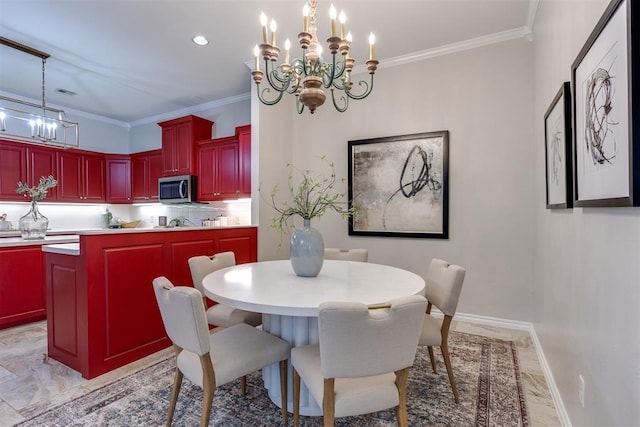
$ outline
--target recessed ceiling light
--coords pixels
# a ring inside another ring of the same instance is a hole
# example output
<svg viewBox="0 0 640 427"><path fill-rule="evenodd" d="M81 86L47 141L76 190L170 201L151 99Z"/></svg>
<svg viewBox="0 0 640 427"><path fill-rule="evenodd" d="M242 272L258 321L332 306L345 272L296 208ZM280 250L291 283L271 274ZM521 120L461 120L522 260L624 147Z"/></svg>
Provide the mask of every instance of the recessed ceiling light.
<svg viewBox="0 0 640 427"><path fill-rule="evenodd" d="M192 41L196 44L198 45L203 46L207 45L209 42L204 36L199 35L194 37L193 37Z"/></svg>

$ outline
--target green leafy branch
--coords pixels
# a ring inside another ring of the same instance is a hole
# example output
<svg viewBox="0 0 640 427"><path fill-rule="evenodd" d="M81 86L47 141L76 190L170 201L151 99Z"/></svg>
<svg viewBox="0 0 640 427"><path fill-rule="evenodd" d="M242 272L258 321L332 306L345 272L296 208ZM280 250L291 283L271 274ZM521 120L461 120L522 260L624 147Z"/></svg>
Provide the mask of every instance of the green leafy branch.
<svg viewBox="0 0 640 427"><path fill-rule="evenodd" d="M337 183L344 183L344 178L338 179L335 173L335 168L333 162L329 162L324 155L321 160L332 169L328 176L323 173L314 174L309 170L302 170L290 164L286 164L289 169L288 188L292 201L285 201L280 204L276 201L276 197L279 192L279 185L274 186L270 196L270 204L277 213L272 219L271 227L278 230L282 233L289 229L294 228L289 222L292 217L299 216L308 220L320 217L329 211L334 211L344 218L353 217L357 213L354 207L349 208L347 202L343 201L344 193L336 192L335 187ZM300 183L296 186L293 179L296 173L301 176Z"/></svg>
<svg viewBox="0 0 640 427"><path fill-rule="evenodd" d="M33 201L40 201L45 199L47 195L47 191L57 185L57 180L53 176L49 175L50 176L41 176L38 186L29 187L27 183L24 183L20 181L17 183L18 187L16 191L19 194L28 193Z"/></svg>

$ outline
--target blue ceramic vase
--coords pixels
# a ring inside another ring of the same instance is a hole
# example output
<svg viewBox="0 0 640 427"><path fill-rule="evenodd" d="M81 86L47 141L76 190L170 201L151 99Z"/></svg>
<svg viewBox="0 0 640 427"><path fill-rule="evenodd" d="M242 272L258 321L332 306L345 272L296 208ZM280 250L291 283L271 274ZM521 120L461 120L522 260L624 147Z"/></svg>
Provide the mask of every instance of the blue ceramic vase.
<svg viewBox="0 0 640 427"><path fill-rule="evenodd" d="M306 219L304 221L303 228L295 230L291 237L290 248L290 257L292 266L296 275L304 277L316 277L322 268L324 256L324 243L321 234L315 229L310 226L310 220Z"/></svg>

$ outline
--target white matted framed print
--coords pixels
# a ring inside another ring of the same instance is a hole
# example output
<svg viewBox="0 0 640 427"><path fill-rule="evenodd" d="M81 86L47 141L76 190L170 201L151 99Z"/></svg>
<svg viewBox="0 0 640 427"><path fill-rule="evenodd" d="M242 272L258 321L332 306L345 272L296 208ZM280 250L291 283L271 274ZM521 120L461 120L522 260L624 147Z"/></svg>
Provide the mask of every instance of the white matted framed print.
<svg viewBox="0 0 640 427"><path fill-rule="evenodd" d="M449 135L448 131L432 132L352 141L348 141L348 184L349 206L357 208L355 216L349 220L349 235L397 237L432 238L448 239L448 204L449 198L448 175L448 153Z"/></svg>
<svg viewBox="0 0 640 427"><path fill-rule="evenodd" d="M571 130L571 94L569 82L564 82L544 116L545 136L546 196L546 209L571 208L573 201L572 181Z"/></svg>
<svg viewBox="0 0 640 427"><path fill-rule="evenodd" d="M640 5L637 1L625 0L612 0L572 65L574 153L574 206L586 207L593 206L640 206L640 123L640 119L635 111L640 110L640 66L639 61L640 33L631 31L632 22L640 22Z"/></svg>

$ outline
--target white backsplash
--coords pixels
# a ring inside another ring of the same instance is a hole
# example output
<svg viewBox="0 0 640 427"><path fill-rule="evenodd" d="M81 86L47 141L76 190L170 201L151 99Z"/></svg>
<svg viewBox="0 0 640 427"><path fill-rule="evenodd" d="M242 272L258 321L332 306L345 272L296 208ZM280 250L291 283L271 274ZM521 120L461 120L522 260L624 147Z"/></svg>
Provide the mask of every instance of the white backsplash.
<svg viewBox="0 0 640 427"><path fill-rule="evenodd" d="M114 218L118 218L124 221L142 220L138 227L147 228L157 226L159 216L167 216L167 222L176 217L182 221L187 220L187 225L201 226L203 219L213 219L220 216L228 216L228 225L251 225L251 204L250 199L231 202L219 202L208 204L180 205L175 206L155 204L141 205L89 204L53 203L39 202L39 211L49 219L49 230L76 230L102 228L106 228L105 215L106 209L110 210ZM27 213L30 207L30 203L20 202L13 203L7 202L0 202L0 214L7 213L7 220L12 222L13 229L18 229L18 219Z"/></svg>

